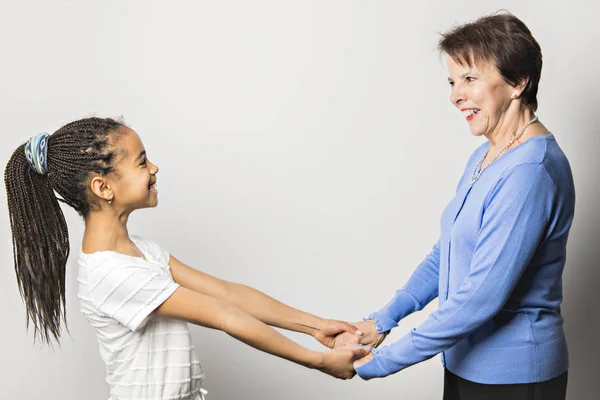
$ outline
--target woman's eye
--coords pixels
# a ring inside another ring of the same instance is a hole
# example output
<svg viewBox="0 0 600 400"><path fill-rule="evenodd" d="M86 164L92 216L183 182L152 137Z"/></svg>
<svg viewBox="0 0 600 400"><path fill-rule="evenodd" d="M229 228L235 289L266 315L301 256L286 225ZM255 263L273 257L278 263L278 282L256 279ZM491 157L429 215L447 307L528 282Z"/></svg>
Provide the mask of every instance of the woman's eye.
<svg viewBox="0 0 600 400"><path fill-rule="evenodd" d="M454 86L454 82L448 82L450 86Z"/></svg>
<svg viewBox="0 0 600 400"><path fill-rule="evenodd" d="M465 79L469 82L472 82L476 79L473 77L468 77Z"/></svg>
<svg viewBox="0 0 600 400"><path fill-rule="evenodd" d="M146 166L146 160L143 160L140 165Z"/></svg>

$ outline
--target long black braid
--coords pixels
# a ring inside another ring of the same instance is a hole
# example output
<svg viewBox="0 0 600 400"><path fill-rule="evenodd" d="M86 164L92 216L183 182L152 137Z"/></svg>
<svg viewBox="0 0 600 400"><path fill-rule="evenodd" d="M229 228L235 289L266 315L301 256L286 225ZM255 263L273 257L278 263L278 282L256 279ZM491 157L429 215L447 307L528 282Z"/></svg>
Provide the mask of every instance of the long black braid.
<svg viewBox="0 0 600 400"><path fill-rule="evenodd" d="M62 201L72 207L84 218L92 211L100 206L86 186L93 173L103 176L113 173L117 151L113 143L123 131L125 126L122 122L107 118L87 118L67 124L48 137L47 158L47 174L39 174L30 166L26 158L23 144L14 151L5 169L5 182L11 228L15 270L20 293L25 303L28 316L27 327L31 321L35 327L34 338L40 335L42 342L49 343L52 335L58 342L61 329L61 319L66 323L65 298L65 280L67 259L70 251L66 221L58 201ZM55 191L60 197L56 198Z"/></svg>

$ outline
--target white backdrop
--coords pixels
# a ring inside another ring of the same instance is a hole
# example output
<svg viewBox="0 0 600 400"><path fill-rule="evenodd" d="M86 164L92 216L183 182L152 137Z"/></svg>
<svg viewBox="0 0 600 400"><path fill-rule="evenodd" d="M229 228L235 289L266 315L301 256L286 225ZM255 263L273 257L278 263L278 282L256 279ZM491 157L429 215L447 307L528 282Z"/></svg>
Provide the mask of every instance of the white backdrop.
<svg viewBox="0 0 600 400"><path fill-rule="evenodd" d="M596 1L487 1L270 1L103 1L2 1L0 7L0 162L3 167L14 149L35 133L54 130L72 120L88 116L122 116L140 134L152 160L159 165L159 208L133 213L129 232L152 238L188 264L219 277L251 285L291 305L324 317L356 320L388 302L438 238L440 213L451 197L468 156L482 141L471 136L462 115L450 103L446 68L435 47L441 31L504 7L525 21L543 48L544 64L539 95L539 117L552 131L572 163L578 198L564 281L564 311L571 358L569 400L593 399L597 390L600 316L593 300L599 288L600 218L593 205L600 192L597 151L600 147L597 106L600 29L596 19L600 8ZM64 334L60 347L40 347L25 328L25 312L14 277L7 211L0 213L1 397L6 399L105 400L109 394L93 331L78 310L75 258L84 227L74 210L66 209L72 243L67 284L69 334ZM209 399L441 399L442 373L439 356L385 379L340 381L251 349L220 332L193 326L193 338L206 371ZM405 319L386 344L420 323L434 308L435 302L424 311ZM307 347L322 349L311 337L285 333ZM2 189L1 208L6 211L6 195Z"/></svg>

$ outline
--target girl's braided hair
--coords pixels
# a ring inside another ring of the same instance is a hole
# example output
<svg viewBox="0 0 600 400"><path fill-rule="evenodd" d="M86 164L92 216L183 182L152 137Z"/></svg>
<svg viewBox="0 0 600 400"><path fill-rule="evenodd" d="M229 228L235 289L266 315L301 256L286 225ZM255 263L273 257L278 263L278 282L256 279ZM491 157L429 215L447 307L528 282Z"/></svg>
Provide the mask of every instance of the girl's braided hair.
<svg viewBox="0 0 600 400"><path fill-rule="evenodd" d="M65 320L65 284L66 264L70 249L66 221L58 201L62 201L72 207L84 218L99 207L98 199L94 199L87 187L90 178L94 173L103 176L113 173L118 151L113 143L124 130L125 124L114 119L93 117L79 120L67 124L48 137L47 148L47 171L43 174L37 173L26 158L24 143L15 150L5 168L5 180L12 237L15 270L20 293L25 303L28 316L27 327L31 321L35 327L34 338L40 335L42 342L49 343L52 335L58 342L61 329L61 320Z"/></svg>

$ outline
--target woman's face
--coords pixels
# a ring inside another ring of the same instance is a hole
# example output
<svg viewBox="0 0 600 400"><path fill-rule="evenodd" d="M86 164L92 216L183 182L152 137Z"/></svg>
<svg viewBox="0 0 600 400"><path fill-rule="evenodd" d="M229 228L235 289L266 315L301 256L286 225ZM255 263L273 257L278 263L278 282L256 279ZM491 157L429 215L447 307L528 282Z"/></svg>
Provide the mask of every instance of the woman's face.
<svg viewBox="0 0 600 400"><path fill-rule="evenodd" d="M476 136L489 136L501 129L502 125L505 121L506 112L513 101L511 97L517 89L506 82L492 63L485 61L473 62L471 66L466 63L462 65L448 55L447 62L449 75L448 80L451 86L451 94L450 99L453 105L460 109L469 126L471 133Z"/></svg>

